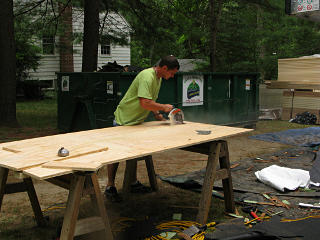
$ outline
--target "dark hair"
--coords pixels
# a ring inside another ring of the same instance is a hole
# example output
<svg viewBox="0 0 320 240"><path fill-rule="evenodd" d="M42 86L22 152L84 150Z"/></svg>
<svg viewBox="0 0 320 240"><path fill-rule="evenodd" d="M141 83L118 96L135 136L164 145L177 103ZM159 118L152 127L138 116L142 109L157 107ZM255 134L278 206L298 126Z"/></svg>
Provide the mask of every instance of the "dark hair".
<svg viewBox="0 0 320 240"><path fill-rule="evenodd" d="M160 66L158 67L167 66L168 68L168 70L176 69L176 67L179 71L180 66L178 61L177 58L172 55L168 55L170 56L166 56L162 58L161 59L158 65Z"/></svg>

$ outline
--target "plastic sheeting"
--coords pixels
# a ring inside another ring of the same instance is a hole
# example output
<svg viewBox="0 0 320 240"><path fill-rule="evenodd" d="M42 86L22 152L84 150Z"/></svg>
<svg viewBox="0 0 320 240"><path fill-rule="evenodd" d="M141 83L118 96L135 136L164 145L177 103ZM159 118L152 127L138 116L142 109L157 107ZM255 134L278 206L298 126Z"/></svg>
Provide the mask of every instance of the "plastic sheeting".
<svg viewBox="0 0 320 240"><path fill-rule="evenodd" d="M308 147L314 147L320 145L320 127L309 127L311 128L297 129L292 129L284 131L263 134L252 136L249 138L260 140L272 142L277 142L290 145Z"/></svg>
<svg viewBox="0 0 320 240"><path fill-rule="evenodd" d="M310 176L308 171L299 169L294 169L283 167L281 167L276 165L272 165L257 172L255 172L256 177L262 182L275 188L283 192L287 189L290 190L294 190L298 188L299 187L308 187L310 182Z"/></svg>

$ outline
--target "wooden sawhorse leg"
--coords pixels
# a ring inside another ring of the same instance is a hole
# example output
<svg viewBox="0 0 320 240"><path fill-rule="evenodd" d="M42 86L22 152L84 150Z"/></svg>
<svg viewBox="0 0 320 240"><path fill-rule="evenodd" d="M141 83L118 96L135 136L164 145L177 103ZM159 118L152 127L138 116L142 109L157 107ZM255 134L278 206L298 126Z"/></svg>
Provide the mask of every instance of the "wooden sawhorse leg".
<svg viewBox="0 0 320 240"><path fill-rule="evenodd" d="M220 170L219 170L222 174L217 177L217 179L221 179L222 180L224 195L225 206L226 212L233 213L235 212L235 207L234 196L232 180L229 155L228 146L226 141L222 141L221 149L220 154L219 160L220 166Z"/></svg>
<svg viewBox="0 0 320 240"><path fill-rule="evenodd" d="M72 178L70 186L68 199L63 223L61 233L60 240L72 240L75 236L97 231L101 230L105 231L106 240L114 240L113 235L111 229L110 223L108 219L102 195L99 186L96 174L92 173L85 174L75 173ZM78 220L78 216L80 207L80 201L83 195L84 190L90 193L91 201L94 205L101 217L91 217L83 219ZM85 179L87 184L85 185Z"/></svg>
<svg viewBox="0 0 320 240"><path fill-rule="evenodd" d="M4 195L4 194L8 194L22 192L27 192L30 200L31 206L32 206L36 221L38 226L46 226L47 224L46 220L44 219L38 199L36 194L32 180L30 177L24 178L22 182L7 184L7 179L9 170L6 168L0 167L0 211L1 209L2 203Z"/></svg>
<svg viewBox="0 0 320 240"><path fill-rule="evenodd" d="M212 191L215 179L216 180L222 179L223 185L224 195L226 211L234 213L235 209L232 182L230 167L228 149L226 141L213 141L209 146L208 159L205 176L200 199L199 205L199 209L197 217L197 222L204 225L207 221L212 198ZM220 164L220 170L217 170L218 160Z"/></svg>
<svg viewBox="0 0 320 240"><path fill-rule="evenodd" d="M212 199L212 192L214 181L218 180L222 180L224 193L225 205L226 211L234 213L235 209L232 181L229 158L228 147L226 141L212 141L214 142L205 143L194 146L183 148L183 150L191 151L200 153L208 155L208 159L206 169L199 205L196 221L204 225L207 221ZM220 164L220 168L221 169L217 170L218 162Z"/></svg>
<svg viewBox="0 0 320 240"><path fill-rule="evenodd" d="M158 190L158 186L154 168L153 160L151 155L149 155L144 157L132 159L126 161L126 165L124 177L122 192L125 194L129 193L130 191L131 184L134 180L137 169L137 161L141 160L145 160L147 170L148 174L149 180L150 185L153 191L157 191Z"/></svg>

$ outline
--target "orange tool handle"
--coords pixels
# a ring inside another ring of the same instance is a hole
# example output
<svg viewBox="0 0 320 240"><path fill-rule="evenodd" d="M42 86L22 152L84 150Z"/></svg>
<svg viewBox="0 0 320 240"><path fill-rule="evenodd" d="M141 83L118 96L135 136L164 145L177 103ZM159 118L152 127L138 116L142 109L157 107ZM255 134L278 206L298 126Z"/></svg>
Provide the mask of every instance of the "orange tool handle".
<svg viewBox="0 0 320 240"><path fill-rule="evenodd" d="M259 221L261 221L261 219L257 216L255 212L251 211L250 213L252 217L253 217Z"/></svg>

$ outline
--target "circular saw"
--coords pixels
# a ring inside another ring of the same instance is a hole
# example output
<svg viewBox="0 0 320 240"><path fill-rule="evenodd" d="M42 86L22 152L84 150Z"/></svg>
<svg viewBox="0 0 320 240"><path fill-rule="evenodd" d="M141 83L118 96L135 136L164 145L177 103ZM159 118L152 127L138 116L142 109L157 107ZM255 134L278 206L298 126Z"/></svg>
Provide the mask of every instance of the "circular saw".
<svg viewBox="0 0 320 240"><path fill-rule="evenodd" d="M183 124L184 119L184 115L182 110L178 108L174 108L169 112L168 117L172 125L173 124Z"/></svg>

